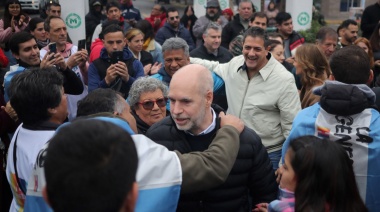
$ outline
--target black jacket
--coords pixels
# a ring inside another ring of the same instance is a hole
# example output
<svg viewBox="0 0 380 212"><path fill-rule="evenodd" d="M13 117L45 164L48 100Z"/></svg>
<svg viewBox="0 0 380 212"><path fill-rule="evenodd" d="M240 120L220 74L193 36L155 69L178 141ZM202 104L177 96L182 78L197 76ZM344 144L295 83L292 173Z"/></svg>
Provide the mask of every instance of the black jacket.
<svg viewBox="0 0 380 212"><path fill-rule="evenodd" d="M223 28L222 33L222 41L221 46L226 47L224 48L229 49L229 44L235 37L239 35L241 31L245 30L244 26L241 23L239 14L237 14L233 17L235 18L231 21Z"/></svg>
<svg viewBox="0 0 380 212"><path fill-rule="evenodd" d="M364 11L361 19L361 23L360 27L363 33L362 32L362 36L368 39L370 39L371 36L376 26L379 22L380 18L380 4L376 2L376 3L367 7Z"/></svg>
<svg viewBox="0 0 380 212"><path fill-rule="evenodd" d="M204 45L202 45L190 52L190 56L193 57L199 58L212 61L217 61L220 63L226 63L230 61L233 57L231 53L225 48L221 46L218 49L218 53L216 57L213 53L209 53Z"/></svg>
<svg viewBox="0 0 380 212"><path fill-rule="evenodd" d="M97 12L92 4L98 0L92 0L90 3L90 11L86 14L85 19L86 38L89 37L91 38L95 29L97 26L97 25L101 23L102 19L106 18L107 17L103 16L101 12Z"/></svg>
<svg viewBox="0 0 380 212"><path fill-rule="evenodd" d="M224 184L216 188L201 192L181 195L178 206L177 211L231 211L238 212L242 211L246 212L252 210L252 206L262 202L269 202L276 199L278 188L272 166L265 148L262 144L258 135L252 130L246 127L240 135L240 147L237 158L230 174ZM217 131L220 127L219 118L217 118L216 128L211 132L205 135L195 136L188 135L184 131L178 130L174 122L171 117L167 117L152 126L145 135L154 141L165 146L170 150L177 150L182 153L188 153L194 151L202 151L208 148ZM214 108L217 115L221 108ZM249 197L253 197L250 205Z"/></svg>

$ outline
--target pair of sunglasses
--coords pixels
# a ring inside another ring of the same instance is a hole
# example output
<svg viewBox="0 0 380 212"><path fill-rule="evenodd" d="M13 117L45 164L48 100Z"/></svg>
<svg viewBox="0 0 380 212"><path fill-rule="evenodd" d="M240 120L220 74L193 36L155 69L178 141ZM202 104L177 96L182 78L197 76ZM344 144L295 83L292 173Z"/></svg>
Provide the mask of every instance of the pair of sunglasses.
<svg viewBox="0 0 380 212"><path fill-rule="evenodd" d="M159 108L160 107L165 107L167 103L168 99L169 98L163 97L165 98L161 98L154 100L156 101L151 100L143 102L137 102L137 104L142 105L145 110L152 110L154 108L154 104L157 104Z"/></svg>
<svg viewBox="0 0 380 212"><path fill-rule="evenodd" d="M176 19L179 19L179 16L172 16L174 17L170 17L171 22L172 21Z"/></svg>

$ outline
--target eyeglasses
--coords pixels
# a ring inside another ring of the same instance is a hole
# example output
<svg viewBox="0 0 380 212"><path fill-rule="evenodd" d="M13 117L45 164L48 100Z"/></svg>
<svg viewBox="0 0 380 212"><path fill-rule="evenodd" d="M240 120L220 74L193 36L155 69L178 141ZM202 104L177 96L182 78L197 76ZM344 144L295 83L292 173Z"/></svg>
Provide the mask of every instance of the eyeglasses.
<svg viewBox="0 0 380 212"><path fill-rule="evenodd" d="M154 107L155 102L158 106L159 107L165 107L167 103L168 99L169 98L163 97L165 98L160 98L154 101L151 100L143 102L138 102L136 103L142 105L145 110L152 110Z"/></svg>
<svg viewBox="0 0 380 212"><path fill-rule="evenodd" d="M176 19L179 19L179 16L172 16L174 17L170 17L168 18L172 21Z"/></svg>

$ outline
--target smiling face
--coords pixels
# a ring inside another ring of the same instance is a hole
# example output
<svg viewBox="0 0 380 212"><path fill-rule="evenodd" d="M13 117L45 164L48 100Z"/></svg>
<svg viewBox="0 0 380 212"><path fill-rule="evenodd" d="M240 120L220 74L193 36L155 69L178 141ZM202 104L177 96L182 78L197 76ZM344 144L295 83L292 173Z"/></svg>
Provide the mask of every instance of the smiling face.
<svg viewBox="0 0 380 212"><path fill-rule="evenodd" d="M136 113L139 117L141 119L147 124L150 126L166 117L166 103L163 107L159 107L156 102L155 102L153 108L150 110L145 109L141 104L138 105L135 110ZM149 101L156 101L164 98L163 92L159 89L155 90L157 91L151 92L146 92L141 94L139 100L140 103L143 103Z"/></svg>
<svg viewBox="0 0 380 212"><path fill-rule="evenodd" d="M29 41L22 43L19 44L19 50L18 54L12 54L14 55L16 59L23 61L23 62L32 66L39 65L40 63L40 51L35 40L33 39L29 40Z"/></svg>
<svg viewBox="0 0 380 212"><path fill-rule="evenodd" d="M182 49L174 49L172 50L167 50L163 53L165 70L166 71L168 75L173 76L174 72L175 73L182 67L189 64L190 63L190 59L189 56L185 55L184 50Z"/></svg>
<svg viewBox="0 0 380 212"><path fill-rule="evenodd" d="M264 46L264 41L261 37L257 37L247 36L244 41L243 45L243 49L242 51L248 71L257 72L263 67L265 66L268 61L266 57L268 53Z"/></svg>
<svg viewBox="0 0 380 212"><path fill-rule="evenodd" d="M18 16L20 13L21 9L21 5L20 4L16 4L17 3L13 4L9 4L8 8L9 12L10 15L14 16Z"/></svg>

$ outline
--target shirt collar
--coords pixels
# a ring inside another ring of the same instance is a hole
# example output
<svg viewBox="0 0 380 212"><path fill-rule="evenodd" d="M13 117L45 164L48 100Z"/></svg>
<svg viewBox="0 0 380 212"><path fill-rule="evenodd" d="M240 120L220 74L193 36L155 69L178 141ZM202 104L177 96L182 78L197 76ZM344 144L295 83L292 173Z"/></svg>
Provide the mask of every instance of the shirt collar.
<svg viewBox="0 0 380 212"><path fill-rule="evenodd" d="M275 60L274 57L272 57L270 52L269 51L267 57L268 61L267 63L259 72L259 73L262 77L264 81L266 81L273 69L273 63L274 61L272 60ZM247 67L245 61L244 64L237 69L237 72L241 71L239 70L246 71L247 71Z"/></svg>
<svg viewBox="0 0 380 212"><path fill-rule="evenodd" d="M188 134L192 136L198 136L207 134L214 130L216 126L216 115L214 110L212 109L214 108L211 108L212 116L212 120L213 120L211 124L203 131L197 135L195 135L188 131L184 131Z"/></svg>

